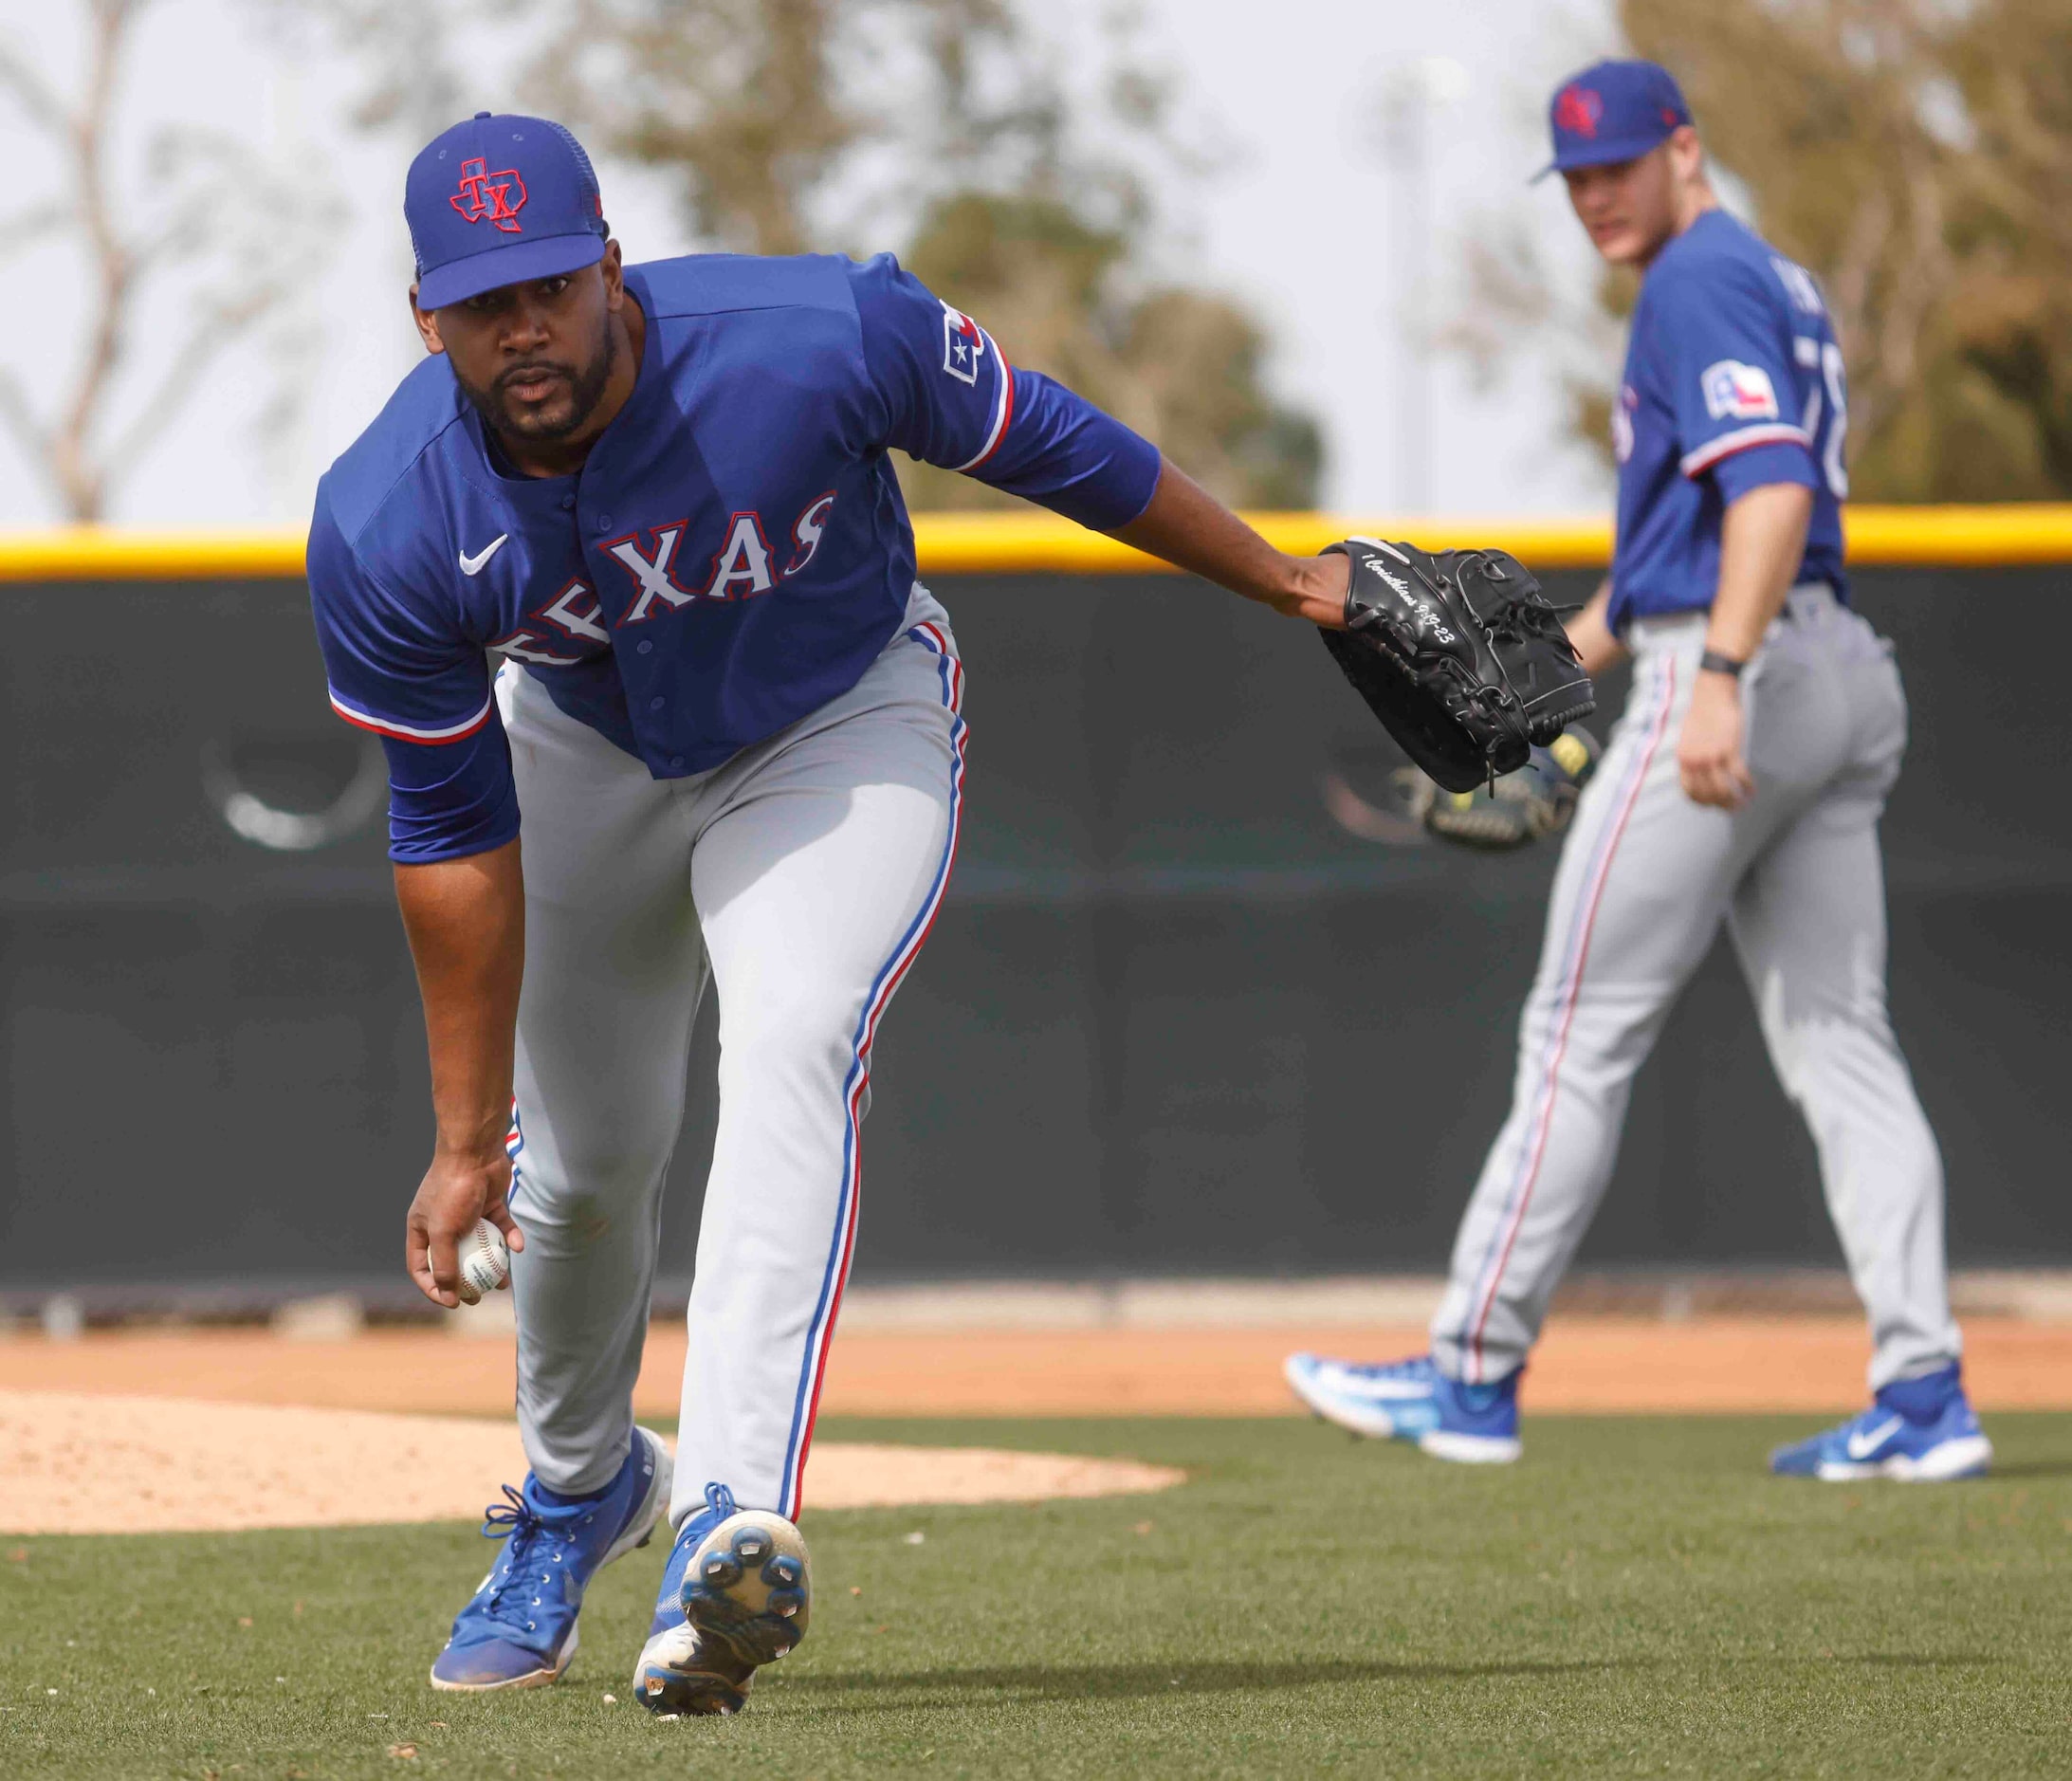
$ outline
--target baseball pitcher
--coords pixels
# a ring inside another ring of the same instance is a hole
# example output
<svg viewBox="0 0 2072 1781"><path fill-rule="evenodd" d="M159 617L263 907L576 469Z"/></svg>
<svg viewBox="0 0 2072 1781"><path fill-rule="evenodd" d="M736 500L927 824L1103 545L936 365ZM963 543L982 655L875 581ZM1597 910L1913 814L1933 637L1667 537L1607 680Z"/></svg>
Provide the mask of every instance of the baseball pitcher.
<svg viewBox="0 0 2072 1781"><path fill-rule="evenodd" d="M1847 407L1843 360L1816 282L1717 206L1684 98L1667 71L1641 61L1597 64L1562 86L1550 106L1555 159L1578 218L1605 260L1644 273L1612 422L1619 473L1615 561L1605 586L1568 629L1587 670L1630 652L1636 667L1630 703L1574 810L1554 886L1537 976L1522 1018L1513 1102L1466 1210L1427 1356L1378 1367L1294 1354L1286 1368L1295 1392L1331 1421L1458 1461L1515 1460L1518 1384L1551 1295L1610 1179L1631 1084L1676 998L1725 923L1744 970L1775 1071L1813 1133L1830 1211L1875 1337L1867 1412L1771 1456L1774 1472L1829 1478L1954 1478L1986 1471L1991 1451L1966 1400L1946 1283L1940 1157L1886 1017L1886 926L1877 824L1906 747L1907 710L1889 646L1848 606L1841 523Z"/></svg>
<svg viewBox="0 0 2072 1781"><path fill-rule="evenodd" d="M878 1023L939 909L956 849L965 767L965 674L947 614L917 580L914 541L888 453L894 448L1014 491L1334 633L1355 618L1367 647L1397 652L1379 707L1446 747L1449 728L1518 758L1586 693L1529 660L1550 615L1522 569L1483 553L1460 569L1393 544L1299 560L1277 552L1127 429L1047 377L1012 367L986 330L925 289L890 258L698 256L626 267L583 149L556 122L482 113L431 141L409 170L405 207L416 261L412 310L429 354L320 486L308 553L317 630L338 714L383 738L392 774L391 856L428 1025L437 1146L406 1221L406 1266L434 1303L455 1303L457 1244L486 1217L509 1241L518 1326L518 1413L531 1473L487 1517L502 1549L431 1672L436 1687L479 1691L553 1682L570 1662L586 1582L669 1518L672 1544L634 1691L657 1714L737 1711L757 1667L795 1646L811 1615L807 1551L796 1525L826 1361L858 1227L859 1146ZM720 1003L719 1122L698 1244L676 1459L631 1416L657 1251L662 1180L683 1116L691 1023L708 983ZM1420 638L1466 576L1494 637L1439 658Z"/></svg>

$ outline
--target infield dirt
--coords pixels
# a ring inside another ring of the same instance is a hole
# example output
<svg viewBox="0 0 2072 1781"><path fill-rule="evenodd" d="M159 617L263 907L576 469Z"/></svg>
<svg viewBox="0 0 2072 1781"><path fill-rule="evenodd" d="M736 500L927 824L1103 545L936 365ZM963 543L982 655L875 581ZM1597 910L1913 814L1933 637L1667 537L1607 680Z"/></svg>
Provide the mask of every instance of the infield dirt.
<svg viewBox="0 0 2072 1781"><path fill-rule="evenodd" d="M63 1344L37 1338L0 1343L0 1528L11 1533L216 1531L468 1518L524 1464L510 1419L515 1362L510 1337L461 1339L435 1326L371 1331L336 1342L291 1341L261 1330L119 1330ZM1416 1327L1337 1325L1228 1329L857 1331L836 1342L823 1405L832 1415L1006 1417L1295 1414L1278 1368L1292 1348L1385 1358L1422 1347ZM1554 1323L1526 1384L1531 1412L1796 1412L1824 1417L1861 1404L1865 1338L1860 1321L1814 1317L1661 1323L1624 1317L1569 1317ZM952 1447L927 1453L823 1443L816 1452L809 1489L822 1508L1028 1501L1163 1489L1180 1475L1109 1460ZM1971 1319L1968 1369L1975 1401L1984 1412L2072 1407L2072 1325ZM677 1325L652 1327L635 1401L640 1415L668 1421L676 1413L685 1335Z"/></svg>
<svg viewBox="0 0 2072 1781"><path fill-rule="evenodd" d="M1279 1370L1285 1354L1299 1348L1368 1359L1398 1358L1425 1347L1423 1328L1406 1324L1294 1324L1243 1328L856 1330L836 1335L822 1404L828 1415L910 1416L1296 1415ZM504 1415L514 1401L514 1360L510 1339L457 1339L437 1326L372 1330L338 1342L289 1342L259 1329L137 1329L92 1332L77 1342L0 1341L0 1387L454 1415ZM1869 1346L1861 1320L1852 1317L1709 1318L1675 1323L1630 1317L1555 1317L1525 1381L1523 1401L1530 1413L1841 1413L1861 1407ZM1981 1411L2072 1409L2072 1324L1976 1316L1965 1319L1967 1386ZM652 1326L634 1401L639 1415L670 1418L677 1410L686 1336L678 1324Z"/></svg>

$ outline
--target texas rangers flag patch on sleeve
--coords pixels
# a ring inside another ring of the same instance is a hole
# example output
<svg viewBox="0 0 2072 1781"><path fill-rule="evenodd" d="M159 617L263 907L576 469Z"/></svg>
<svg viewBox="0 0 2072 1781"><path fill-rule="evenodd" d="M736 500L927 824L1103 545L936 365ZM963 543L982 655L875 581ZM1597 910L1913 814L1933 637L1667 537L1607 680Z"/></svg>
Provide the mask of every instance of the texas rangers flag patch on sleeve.
<svg viewBox="0 0 2072 1781"><path fill-rule="evenodd" d="M944 302L944 371L966 384L976 385L979 362L985 350L985 336L972 319Z"/></svg>
<svg viewBox="0 0 2072 1781"><path fill-rule="evenodd" d="M1772 381L1766 370L1728 358L1708 366L1701 375L1701 384L1709 413L1715 419L1752 420L1776 419L1781 414Z"/></svg>

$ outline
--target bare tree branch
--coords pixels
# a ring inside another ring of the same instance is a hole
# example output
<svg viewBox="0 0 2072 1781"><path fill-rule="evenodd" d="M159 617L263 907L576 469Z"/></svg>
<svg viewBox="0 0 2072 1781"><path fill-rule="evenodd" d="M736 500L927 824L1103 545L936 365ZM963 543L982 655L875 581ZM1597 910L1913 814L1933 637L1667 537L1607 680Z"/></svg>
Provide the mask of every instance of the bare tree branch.
<svg viewBox="0 0 2072 1781"><path fill-rule="evenodd" d="M38 421L19 381L10 370L0 366L0 421L11 431L27 456L40 468L46 469L46 432Z"/></svg>
<svg viewBox="0 0 2072 1781"><path fill-rule="evenodd" d="M52 202L33 206L0 218L0 260L13 257L30 249L46 237L62 231L69 219L65 207L59 203Z"/></svg>
<svg viewBox="0 0 2072 1781"><path fill-rule="evenodd" d="M199 382L203 373L229 344L229 335L217 326L217 318L211 315L199 323L173 358L156 392L149 396L132 420L102 451L100 458L111 479L132 467L172 415L177 413Z"/></svg>
<svg viewBox="0 0 2072 1781"><path fill-rule="evenodd" d="M0 86L12 91L32 122L46 133L55 136L68 130L71 119L62 98L42 77L40 73L5 44L0 44Z"/></svg>
<svg viewBox="0 0 2072 1781"><path fill-rule="evenodd" d="M156 0L79 0L85 38L83 83L76 100L68 100L12 51L0 45L0 90L11 94L64 162L64 195L31 203L0 225L0 254L12 253L61 231L76 233L88 263L78 364L46 421L38 418L18 372L0 370L0 421L26 449L74 522L95 522L104 513L109 490L192 397L209 365L293 293L289 271L311 239L306 205L254 168L249 149L219 133L182 125L161 130L150 145L145 173L153 202L139 208L114 160L124 72L138 20ZM147 297L159 309L183 298L194 318L186 339L109 443L113 416L137 381L130 329ZM230 297L211 294L204 281L227 258L234 261ZM131 220L141 208L154 221L140 230Z"/></svg>

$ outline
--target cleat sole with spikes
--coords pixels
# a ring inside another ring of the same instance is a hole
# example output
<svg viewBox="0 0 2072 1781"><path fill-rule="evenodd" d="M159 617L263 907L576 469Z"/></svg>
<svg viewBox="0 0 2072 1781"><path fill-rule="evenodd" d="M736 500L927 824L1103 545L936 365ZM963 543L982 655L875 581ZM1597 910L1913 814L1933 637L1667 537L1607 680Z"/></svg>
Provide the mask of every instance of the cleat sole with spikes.
<svg viewBox="0 0 2072 1781"><path fill-rule="evenodd" d="M692 1716L726 1715L741 1711L757 1668L788 1655L807 1633L811 1610L810 1556L797 1525L768 1511L742 1511L723 1521L707 1535L686 1568L681 1602L688 1625L651 1640L635 1680L635 1697L653 1713Z"/></svg>

